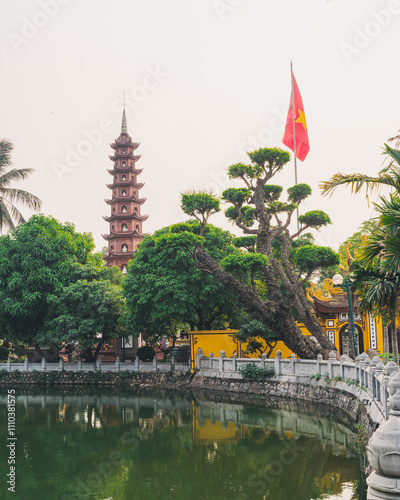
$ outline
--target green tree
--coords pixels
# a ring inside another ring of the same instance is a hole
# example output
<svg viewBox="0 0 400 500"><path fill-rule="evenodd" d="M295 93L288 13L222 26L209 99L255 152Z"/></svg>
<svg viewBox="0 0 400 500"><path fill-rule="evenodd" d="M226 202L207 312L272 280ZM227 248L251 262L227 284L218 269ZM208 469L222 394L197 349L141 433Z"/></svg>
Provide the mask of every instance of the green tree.
<svg viewBox="0 0 400 500"><path fill-rule="evenodd" d="M3 228L12 229L18 224L25 222L24 217L15 204L25 205L30 209L37 210L41 208L41 202L37 197L26 191L12 187L12 183L24 180L35 170L29 168L21 169L9 168L12 166L11 155L13 145L8 141L4 140L0 140L0 235Z"/></svg>
<svg viewBox="0 0 400 500"><path fill-rule="evenodd" d="M283 340L288 347L302 358L314 358L319 353L325 354L335 348L323 331L307 302L303 285L318 268L338 263L338 256L330 249L308 245L293 251L293 242L311 228L317 229L330 223L330 219L324 212L317 210L307 212L299 217L300 229L291 235L289 229L293 214L297 208L311 193L310 187L304 184L297 185L288 189L288 201L279 201L283 188L269 183L273 176L281 171L291 158L288 152L275 148L263 148L248 154L252 164L234 164L228 168L229 178L244 182L243 188L229 188L223 192L222 199L230 205L224 214L249 237L255 237L255 246L246 240L241 253L230 255L220 260L210 254L201 239L190 238L182 231L182 245L189 249L198 267L216 278L230 290L245 307L252 317L271 329L271 334L279 340ZM191 199L191 215L196 214L198 219L207 221L202 225L207 227L208 215L201 203L196 203L195 193L184 193L186 200L181 207L186 214L187 198ZM302 321L317 340L318 344L301 333L295 319Z"/></svg>
<svg viewBox="0 0 400 500"><path fill-rule="evenodd" d="M124 314L124 300L120 284L121 278L119 274L114 274L113 279L104 279L100 281L79 280L63 288L60 294L48 296L49 310L42 334L37 335L36 339L40 344L52 342L56 343L60 348L62 344L79 345L84 351L85 360L89 362L95 361L103 344L115 338L126 334L122 318ZM92 345L96 346L94 353L92 351Z"/></svg>
<svg viewBox="0 0 400 500"><path fill-rule="evenodd" d="M63 224L53 218L42 215L35 215L27 222L18 226L9 234L0 237L0 329L6 339L28 343L35 342L39 334L42 334L49 309L49 296L61 294L63 288L81 279L93 280L104 266L101 255L93 255L94 243L91 235L77 233L73 225L69 223Z"/></svg>
<svg viewBox="0 0 400 500"><path fill-rule="evenodd" d="M159 343L163 337L168 337L171 343L170 350L175 342L177 329L189 325L190 329L206 330L223 328L235 326L242 312L235 299L235 295L209 274L198 269L188 250L192 240L201 240L211 255L218 259L239 252L232 243L234 237L229 233L209 225L203 228L198 221L173 225L159 230L151 236L146 237L138 248L134 258L130 263L123 285L132 327L135 334L145 333L150 339L153 345ZM198 236L203 231L203 237ZM188 240L185 244L185 234Z"/></svg>

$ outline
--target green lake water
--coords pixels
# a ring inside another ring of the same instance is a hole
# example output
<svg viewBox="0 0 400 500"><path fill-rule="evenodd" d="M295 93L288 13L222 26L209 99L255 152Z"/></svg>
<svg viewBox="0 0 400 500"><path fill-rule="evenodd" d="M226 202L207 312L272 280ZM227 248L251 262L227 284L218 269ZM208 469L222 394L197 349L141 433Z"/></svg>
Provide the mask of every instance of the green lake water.
<svg viewBox="0 0 400 500"><path fill-rule="evenodd" d="M179 500L318 500L365 500L364 458L357 450L349 421L345 415L317 406L295 404L282 400L243 399L189 392L126 392L85 390L73 391L39 390L17 391L16 418L16 493L8 491L7 476L9 472L7 440L7 415L6 392L4 388L0 393L0 429L1 433L0 466L0 498L20 500L75 500L79 499L102 500L148 500L152 499Z"/></svg>

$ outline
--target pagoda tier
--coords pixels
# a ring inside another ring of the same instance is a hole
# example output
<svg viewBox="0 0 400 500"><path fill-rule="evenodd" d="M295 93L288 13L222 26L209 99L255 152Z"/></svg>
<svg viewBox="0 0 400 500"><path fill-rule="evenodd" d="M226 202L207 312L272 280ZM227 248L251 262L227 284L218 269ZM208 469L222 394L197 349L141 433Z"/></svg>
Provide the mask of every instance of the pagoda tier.
<svg viewBox="0 0 400 500"><path fill-rule="evenodd" d="M141 158L141 155L133 155L132 153L128 153L122 154L124 153L118 153L117 155L109 156L109 157L111 161L115 161L118 159L131 159L136 162L137 161Z"/></svg>
<svg viewBox="0 0 400 500"><path fill-rule="evenodd" d="M149 216L148 215L144 215L142 216L135 213L131 214L127 213L123 214L119 213L117 214L113 213L110 217L107 216L103 216L103 219L108 222L112 222L116 220L130 220L132 219L137 221L142 222L147 220Z"/></svg>
<svg viewBox="0 0 400 500"><path fill-rule="evenodd" d="M131 260L133 256L133 252L124 252L110 251L109 255L111 256L115 256L124 257L128 255L132 256L131 257L130 260Z"/></svg>
<svg viewBox="0 0 400 500"><path fill-rule="evenodd" d="M133 182L130 180L127 180L123 181L119 181L115 183L111 184L107 184L107 187L110 189L114 189L114 188L123 186L130 185L137 189L140 189L146 184L142 183L137 183Z"/></svg>
<svg viewBox="0 0 400 500"><path fill-rule="evenodd" d="M123 237L131 237L135 236L141 238L145 237L143 236L145 235L136 230L128 232L118 232L110 231L112 232L108 235L102 235L103 238L108 241Z"/></svg>
<svg viewBox="0 0 400 500"><path fill-rule="evenodd" d="M128 173L126 172L131 172L136 175L138 175L144 170L142 169L137 169L132 166L128 167L116 166L115 165L113 170L107 169L107 170L111 175L115 175L117 173L123 172Z"/></svg>
<svg viewBox="0 0 400 500"><path fill-rule="evenodd" d="M122 121L121 134L110 146L115 152L109 157L114 163L113 169L108 171L113 177L113 182L107 185L112 194L112 198L104 201L112 207L111 215L102 217L110 224L109 234L102 235L108 243L108 255L104 257L108 266L118 266L125 275L129 261L133 258L137 246L144 238L142 231L142 222L147 220L148 216L139 214L141 205L145 202L147 198L140 198L139 191L145 184L137 181L137 177L143 169L136 169L135 164L142 155L135 155L134 151L139 147L139 143L133 142L127 131L126 113L124 109Z"/></svg>
<svg viewBox="0 0 400 500"><path fill-rule="evenodd" d="M118 139L113 143L110 143L110 147L115 150L122 145L128 147L132 147L135 151L140 145L140 143L133 143L129 135L128 138L130 139L126 142L126 138L121 135L120 135Z"/></svg>
<svg viewBox="0 0 400 500"><path fill-rule="evenodd" d="M141 205L148 199L146 198L136 198L136 197L132 195L133 196L115 196L111 199L105 199L105 201L108 205L112 205L118 202L133 202L137 204Z"/></svg>

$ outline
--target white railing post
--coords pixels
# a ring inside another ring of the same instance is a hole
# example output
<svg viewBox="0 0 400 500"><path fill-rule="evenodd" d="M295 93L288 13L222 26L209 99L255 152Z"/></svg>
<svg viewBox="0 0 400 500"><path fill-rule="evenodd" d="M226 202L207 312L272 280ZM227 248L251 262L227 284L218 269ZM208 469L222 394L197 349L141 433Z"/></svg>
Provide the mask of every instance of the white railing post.
<svg viewBox="0 0 400 500"><path fill-rule="evenodd" d="M61 357L59 361L59 370L62 371L64 370L64 361L62 357Z"/></svg>
<svg viewBox="0 0 400 500"><path fill-rule="evenodd" d="M375 356L371 362L370 368L371 384L371 390L373 399L376 399L377 392L376 375L376 366L380 360L379 356Z"/></svg>
<svg viewBox="0 0 400 500"><path fill-rule="evenodd" d="M282 357L282 353L279 349L276 353L274 360L274 366L275 376L279 376L281 372L281 365Z"/></svg>
<svg viewBox="0 0 400 500"><path fill-rule="evenodd" d="M203 356L203 352L201 348L198 348L196 354L196 369L200 369L201 360Z"/></svg>
<svg viewBox="0 0 400 500"><path fill-rule="evenodd" d="M233 362L232 360L233 366L233 371L236 372L237 370L237 360L238 356L236 352L233 355Z"/></svg>
<svg viewBox="0 0 400 500"><path fill-rule="evenodd" d="M334 351L330 351L327 365L329 377L330 378L332 379L334 375L334 367L333 363L336 359L336 354Z"/></svg>
<svg viewBox="0 0 400 500"><path fill-rule="evenodd" d="M212 352L210 352L209 359L209 369L212 370L213 368L213 363L214 353Z"/></svg>
<svg viewBox="0 0 400 500"><path fill-rule="evenodd" d="M364 381L365 374L364 370L366 358L368 357L366 353L362 353L359 357L360 357L359 364L359 378L360 386L364 386L365 384L365 379Z"/></svg>
<svg viewBox="0 0 400 500"><path fill-rule="evenodd" d="M318 354L317 356L316 365L316 375L321 375L321 362L323 361L323 357L322 354Z"/></svg>
<svg viewBox="0 0 400 500"><path fill-rule="evenodd" d="M7 368L6 368L8 372L11 372L11 358L8 358L7 361L7 365L6 363Z"/></svg>
<svg viewBox="0 0 400 500"><path fill-rule="evenodd" d="M139 367L139 357L136 355L134 362L134 370L137 372L139 372L140 368Z"/></svg>
<svg viewBox="0 0 400 500"><path fill-rule="evenodd" d="M384 368L384 364L380 359L376 366L375 379L376 379L377 389L377 400L381 402L382 402L385 397L385 394L382 394L382 388L383 384L381 384L381 381L383 377L382 373ZM386 404L385 402L384 405Z"/></svg>
<svg viewBox="0 0 400 500"><path fill-rule="evenodd" d="M291 374L295 375L296 373L296 369L295 365L296 361L296 355L293 353L290 358L290 370Z"/></svg>
<svg viewBox="0 0 400 500"><path fill-rule="evenodd" d="M368 356L365 360L364 367L364 385L366 389L370 389L370 379L369 381L370 373L370 366L371 362L369 357Z"/></svg>
<svg viewBox="0 0 400 500"><path fill-rule="evenodd" d="M116 356L115 363L115 365L116 371L120 371L120 360L119 356Z"/></svg>
<svg viewBox="0 0 400 500"><path fill-rule="evenodd" d="M222 350L220 351L219 364L219 370L220 372L224 371L224 358L226 357L225 354L226 354L224 350Z"/></svg>
<svg viewBox="0 0 400 500"><path fill-rule="evenodd" d="M24 371L28 372L29 370L29 366L28 357L26 357L24 361Z"/></svg>
<svg viewBox="0 0 400 500"><path fill-rule="evenodd" d="M42 360L42 371L46 371L46 365L47 365L45 357L43 357Z"/></svg>
<svg viewBox="0 0 400 500"><path fill-rule="evenodd" d="M343 354L340 358L340 368L341 372L340 374L343 380L345 377L345 368L344 364L347 360L347 357L344 355Z"/></svg>
<svg viewBox="0 0 400 500"><path fill-rule="evenodd" d="M355 358L355 378L361 381L360 375L359 372L359 368L361 357L361 355L360 355Z"/></svg>
<svg viewBox="0 0 400 500"><path fill-rule="evenodd" d="M266 367L266 361L267 357L265 353L264 352L261 356L261 360L260 364L262 369L265 369Z"/></svg>
<svg viewBox="0 0 400 500"><path fill-rule="evenodd" d="M157 372L157 356L155 355L153 359L153 371Z"/></svg>
<svg viewBox="0 0 400 500"><path fill-rule="evenodd" d="M82 360L79 356L78 361L78 371L82 371Z"/></svg>

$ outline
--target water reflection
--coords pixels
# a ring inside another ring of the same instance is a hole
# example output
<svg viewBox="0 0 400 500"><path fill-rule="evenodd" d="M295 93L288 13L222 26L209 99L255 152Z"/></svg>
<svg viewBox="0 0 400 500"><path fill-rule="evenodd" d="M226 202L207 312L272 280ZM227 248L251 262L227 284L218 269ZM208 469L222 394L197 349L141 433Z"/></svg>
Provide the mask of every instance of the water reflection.
<svg viewBox="0 0 400 500"><path fill-rule="evenodd" d="M362 459L354 447L349 423L345 416L322 408L296 405L283 401L234 401L220 396L174 393L153 393L119 394L107 393L84 395L64 391L63 393L21 394L17 396L17 492L11 496L19 499L106 500L189 499L198 500L248 499L289 500L353 500L366 498ZM4 488L7 471L7 452L4 445L0 451L0 475ZM0 394L0 426L2 435L6 435L6 398Z"/></svg>

